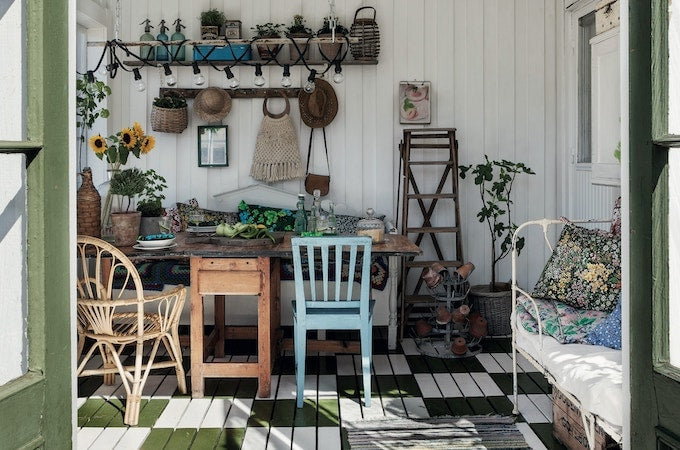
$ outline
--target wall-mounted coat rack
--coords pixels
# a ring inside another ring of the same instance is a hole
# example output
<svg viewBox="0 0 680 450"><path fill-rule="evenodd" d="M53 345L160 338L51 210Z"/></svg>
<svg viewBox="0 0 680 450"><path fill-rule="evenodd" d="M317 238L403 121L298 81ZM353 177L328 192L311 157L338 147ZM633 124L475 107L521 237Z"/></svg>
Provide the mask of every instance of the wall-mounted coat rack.
<svg viewBox="0 0 680 450"><path fill-rule="evenodd" d="M239 98L243 99L254 98L279 97L282 92L289 98L297 98L302 88L240 88L232 89L226 88L225 90L227 91L232 99ZM186 99L194 99L202 89L200 88L159 88L159 95L162 96L170 92L182 95Z"/></svg>

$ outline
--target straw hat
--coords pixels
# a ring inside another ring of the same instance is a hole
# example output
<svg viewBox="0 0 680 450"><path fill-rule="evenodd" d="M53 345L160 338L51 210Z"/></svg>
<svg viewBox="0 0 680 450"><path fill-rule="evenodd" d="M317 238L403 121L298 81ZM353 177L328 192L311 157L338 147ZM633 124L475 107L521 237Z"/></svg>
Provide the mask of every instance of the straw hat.
<svg viewBox="0 0 680 450"><path fill-rule="evenodd" d="M303 90L300 91L299 98L299 105L302 121L311 128L322 128L330 124L336 115L338 110L338 103L336 95L333 88L329 83L322 79L315 79L315 89L310 95Z"/></svg>
<svg viewBox="0 0 680 450"><path fill-rule="evenodd" d="M207 122L221 122L222 119L227 116L231 108L231 98L226 90L214 87L210 87L202 90L196 97L194 103L194 111L200 118Z"/></svg>

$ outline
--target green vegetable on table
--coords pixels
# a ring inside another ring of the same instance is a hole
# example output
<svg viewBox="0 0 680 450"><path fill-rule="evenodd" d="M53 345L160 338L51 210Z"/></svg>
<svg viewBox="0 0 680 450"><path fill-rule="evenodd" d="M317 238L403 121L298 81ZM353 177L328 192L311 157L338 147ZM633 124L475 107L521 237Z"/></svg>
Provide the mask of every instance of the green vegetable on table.
<svg viewBox="0 0 680 450"><path fill-rule="evenodd" d="M217 226L216 233L219 236L223 236L231 238L258 239L267 238L271 239L274 244L275 242L275 238L264 225L237 223L233 225L222 223Z"/></svg>

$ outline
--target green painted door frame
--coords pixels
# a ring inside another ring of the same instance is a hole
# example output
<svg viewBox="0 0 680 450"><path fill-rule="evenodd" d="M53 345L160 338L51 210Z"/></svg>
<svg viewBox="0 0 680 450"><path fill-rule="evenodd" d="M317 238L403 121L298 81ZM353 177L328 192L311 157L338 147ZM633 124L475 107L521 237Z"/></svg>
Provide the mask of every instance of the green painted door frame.
<svg viewBox="0 0 680 450"><path fill-rule="evenodd" d="M630 95L629 144L630 256L631 266L629 286L630 298L630 332L631 436L630 449L661 449L680 448L680 376L667 366L668 334L668 202L668 147L680 146L680 137L667 135L668 80L667 9L669 0L629 1L629 65Z"/></svg>
<svg viewBox="0 0 680 450"><path fill-rule="evenodd" d="M20 142L0 142L0 153L23 153L27 155L28 249L28 333L29 349L27 374L0 387L0 448L70 448L72 424L71 323L70 249L69 210L69 146L69 107L69 31L68 0L25 0L26 48L26 71L23 81L27 95L26 118L27 139ZM15 45L6 42L1 45Z"/></svg>

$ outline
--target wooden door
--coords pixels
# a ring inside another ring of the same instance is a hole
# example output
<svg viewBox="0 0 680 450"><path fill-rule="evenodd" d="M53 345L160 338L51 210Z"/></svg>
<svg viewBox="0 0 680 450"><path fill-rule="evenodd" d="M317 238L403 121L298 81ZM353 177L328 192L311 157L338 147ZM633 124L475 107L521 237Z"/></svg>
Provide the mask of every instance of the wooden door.
<svg viewBox="0 0 680 450"><path fill-rule="evenodd" d="M3 71L12 69L12 83L5 77L0 92L3 102L3 125L0 129L0 166L7 172L0 179L0 198L5 206L0 209L0 243L17 250L0 254L3 268L19 268L17 277L10 277L3 269L0 291L3 305L14 305L4 312L19 315L20 325L5 323L0 334L0 342L15 367L0 383L0 448L70 448L72 431L71 364L71 284L69 270L73 239L69 230L69 195L74 178L70 176L69 129L74 126L69 110L69 18L69 1L9 0L0 9L0 28L20 33L15 39L3 41L3 59ZM11 99L19 104L8 106Z"/></svg>

